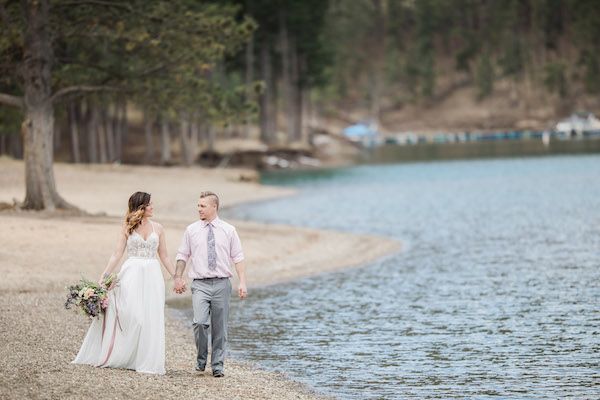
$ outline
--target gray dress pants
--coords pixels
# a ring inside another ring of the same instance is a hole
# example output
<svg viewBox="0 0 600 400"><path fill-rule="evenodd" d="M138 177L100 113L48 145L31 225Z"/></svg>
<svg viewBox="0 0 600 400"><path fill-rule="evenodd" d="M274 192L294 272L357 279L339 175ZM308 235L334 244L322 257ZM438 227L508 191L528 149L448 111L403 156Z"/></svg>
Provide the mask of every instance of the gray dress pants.
<svg viewBox="0 0 600 400"><path fill-rule="evenodd" d="M227 278L208 278L210 279L193 280L191 287L193 308L193 326L197 351L197 366L203 368L206 366L208 354L208 343L209 329L211 336L211 345L212 349L211 366L213 371L223 371L226 346L229 308L229 305L232 289L231 281Z"/></svg>

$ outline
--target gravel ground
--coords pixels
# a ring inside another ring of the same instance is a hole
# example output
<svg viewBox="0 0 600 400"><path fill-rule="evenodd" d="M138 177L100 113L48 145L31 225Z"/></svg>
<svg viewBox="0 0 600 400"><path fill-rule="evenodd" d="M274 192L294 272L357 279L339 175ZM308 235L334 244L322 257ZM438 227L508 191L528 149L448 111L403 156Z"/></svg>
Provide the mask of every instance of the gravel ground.
<svg viewBox="0 0 600 400"><path fill-rule="evenodd" d="M119 369L99 368L69 364L76 354L89 324L83 316L63 309L64 294L60 292L11 291L0 294L0 332L2 339L0 346L0 399L79 399L99 397L109 399L309 399L323 398L300 384L287 379L282 375L259 370L249 365L230 360L226 364L226 377L221 379L212 378L209 370L203 373L196 372L193 367L194 354L191 330L180 321L167 313L166 324L166 375L158 376Z"/></svg>
<svg viewBox="0 0 600 400"><path fill-rule="evenodd" d="M100 275L114 247L129 194L136 190L146 190L153 194L156 220L165 226L167 246L172 260L186 225L196 218L195 208L196 196L202 190L210 189L221 194L227 205L289 195L291 191L238 181L245 171L119 166L92 166L56 164L58 188L67 200L84 209L104 216L76 216L62 213L0 212L0 399L187 399L316 399L322 396L280 374L263 371L253 366L227 358L225 368L226 378L214 379L209 371L200 374L194 370L194 344L191 330L167 307L166 320L166 376L155 376L124 370L71 365L89 325L89 321L72 311L64 309L65 287L83 276L94 280ZM230 221L238 228L245 252L250 297L253 287L279 283L306 276L362 264L400 249L400 243L387 239L256 223ZM0 158L0 202L23 198L23 162ZM171 292L172 282L167 279L168 305L189 301L189 296L176 296Z"/></svg>

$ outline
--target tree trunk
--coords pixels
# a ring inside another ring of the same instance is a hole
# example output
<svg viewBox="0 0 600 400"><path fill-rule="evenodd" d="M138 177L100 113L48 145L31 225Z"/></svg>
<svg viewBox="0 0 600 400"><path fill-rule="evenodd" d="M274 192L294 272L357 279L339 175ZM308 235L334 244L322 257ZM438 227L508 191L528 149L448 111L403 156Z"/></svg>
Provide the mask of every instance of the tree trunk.
<svg viewBox="0 0 600 400"><path fill-rule="evenodd" d="M113 128L114 124L115 117L114 113L111 113L111 104L109 103L106 108L104 124L104 129L106 137L107 153L109 162L114 162L116 158L116 150L114 130Z"/></svg>
<svg viewBox="0 0 600 400"><path fill-rule="evenodd" d="M88 108L89 118L87 126L87 138L88 160L89 163L98 163L98 122L99 118L97 105L90 100L87 104Z"/></svg>
<svg viewBox="0 0 600 400"><path fill-rule="evenodd" d="M192 160L196 159L198 153L199 135L199 129L197 117L198 113L194 112L192 115L190 122L190 146L191 150Z"/></svg>
<svg viewBox="0 0 600 400"><path fill-rule="evenodd" d="M167 165L171 163L171 147L169 127L169 123L167 119L163 116L161 119L161 165Z"/></svg>
<svg viewBox="0 0 600 400"><path fill-rule="evenodd" d="M261 71L263 80L265 84L264 90L260 97L260 137L263 142L269 144L273 142L274 136L274 132L272 120L273 108L273 102L272 71L270 51L268 43L266 41L261 44Z"/></svg>
<svg viewBox="0 0 600 400"><path fill-rule="evenodd" d="M290 135L291 141L301 141L303 136L302 129L303 105L303 89L300 82L300 76L301 72L306 70L304 63L305 59L302 57L298 57L298 53L295 41L292 41L291 48L291 96L290 94L291 108Z"/></svg>
<svg viewBox="0 0 600 400"><path fill-rule="evenodd" d="M303 115L301 123L302 139L304 143L311 143L312 131L311 127L316 125L316 117L315 108L311 101L310 94L310 89L304 88L302 96L302 107Z"/></svg>
<svg viewBox="0 0 600 400"><path fill-rule="evenodd" d="M386 27L386 17L382 0L372 0L375 10L375 14L373 30L373 55L371 77L371 81L369 93L370 101L370 113L373 124L378 127L380 122L381 106L381 100L383 88L385 69Z"/></svg>
<svg viewBox="0 0 600 400"><path fill-rule="evenodd" d="M30 0L22 2L26 19L26 30L24 48L22 73L24 82L24 98L25 118L21 128L24 145L26 192L23 208L39 210L46 209L52 211L58 208L73 208L57 193L53 170L53 142L54 112L51 96L51 64L52 56L49 33L49 6L47 0Z"/></svg>
<svg viewBox="0 0 600 400"><path fill-rule="evenodd" d="M71 141L72 161L75 163L81 163L81 158L79 146L79 107L77 101L70 101L68 108L68 116L69 126Z"/></svg>
<svg viewBox="0 0 600 400"><path fill-rule="evenodd" d="M309 95L309 90L306 88L298 88L298 96L296 104L296 112L297 118L296 123L297 141L304 143L308 143L308 133L307 124L309 117L308 99Z"/></svg>
<svg viewBox="0 0 600 400"><path fill-rule="evenodd" d="M128 127L127 100L122 98L119 105L120 107L120 112L119 129L117 137L119 160L123 160L123 146L127 143L128 133Z"/></svg>
<svg viewBox="0 0 600 400"><path fill-rule="evenodd" d="M207 132L206 130L207 136L207 150L211 152L215 151L214 150L214 147L216 135L216 129L214 125L210 124L207 127Z"/></svg>
<svg viewBox="0 0 600 400"><path fill-rule="evenodd" d="M126 101L123 99L119 99L116 105L116 112L114 128L115 134L115 160L121 163L123 156L123 148L125 137L125 133L127 128L127 124Z"/></svg>
<svg viewBox="0 0 600 400"><path fill-rule="evenodd" d="M12 134L11 133L9 142L11 143L9 144L10 150L10 154L13 158L18 159L22 159L23 157L23 144L22 135L20 134Z"/></svg>
<svg viewBox="0 0 600 400"><path fill-rule="evenodd" d="M108 162L107 141L107 133L105 127L105 123L107 116L107 111L105 105L98 107L97 114L98 112L98 120L97 129L98 141L100 152L100 163L104 164Z"/></svg>
<svg viewBox="0 0 600 400"><path fill-rule="evenodd" d="M253 92L252 83L254 79L254 34L250 39L246 45L245 54L245 65L246 69L245 73L246 95L246 101L248 102L252 100L253 96ZM243 136L247 139L250 135L250 123L247 118L244 122L243 132Z"/></svg>
<svg viewBox="0 0 600 400"><path fill-rule="evenodd" d="M279 94L277 88L277 77L273 72L271 75L271 81L269 85L271 89L271 93L270 97L271 101L269 119L269 129L271 133L271 143L276 143L278 139L277 135L279 126L278 125L279 106L278 102Z"/></svg>
<svg viewBox="0 0 600 400"><path fill-rule="evenodd" d="M89 135L91 117L90 102L89 100L80 99L78 110L79 110L77 124L78 122L78 127L80 143L81 155L82 162L90 162L87 149L88 149Z"/></svg>
<svg viewBox="0 0 600 400"><path fill-rule="evenodd" d="M189 124L189 120L187 114L183 113L180 117L180 128L181 148L182 163L187 166L191 166L193 161L190 153Z"/></svg>
<svg viewBox="0 0 600 400"><path fill-rule="evenodd" d="M294 91L291 73L291 62L290 41L288 35L287 23L284 10L280 8L279 19L279 34L280 38L279 42L281 55L282 81L282 97L284 106L286 129L286 142L292 142L296 139L294 130L295 126L294 116L295 118L295 93Z"/></svg>
<svg viewBox="0 0 600 400"><path fill-rule="evenodd" d="M113 142L113 162L119 163L121 160L121 154L120 156L121 151L120 146L121 146L120 141L121 135L119 134L120 124L120 109L119 100L117 99L113 104L113 112L111 120L111 126Z"/></svg>
<svg viewBox="0 0 600 400"><path fill-rule="evenodd" d="M145 163L150 165L154 153L154 149L152 137L153 126L154 122L150 115L149 111L146 110L144 119L145 119L144 131L145 131L146 150L145 155Z"/></svg>
<svg viewBox="0 0 600 400"><path fill-rule="evenodd" d="M54 134L53 135L53 152L57 152L60 148L62 143L62 128L61 124L58 119L55 118L55 124L53 130Z"/></svg>
<svg viewBox="0 0 600 400"><path fill-rule="evenodd" d="M7 144L8 140L8 135L6 134L0 134L0 155L8 154L8 148Z"/></svg>

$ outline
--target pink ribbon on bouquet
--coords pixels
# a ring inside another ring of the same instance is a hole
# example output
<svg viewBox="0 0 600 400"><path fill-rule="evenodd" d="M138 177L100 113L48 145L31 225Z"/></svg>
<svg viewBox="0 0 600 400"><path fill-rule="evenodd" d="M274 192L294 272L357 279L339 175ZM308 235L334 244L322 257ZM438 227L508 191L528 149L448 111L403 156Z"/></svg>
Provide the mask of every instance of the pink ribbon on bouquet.
<svg viewBox="0 0 600 400"><path fill-rule="evenodd" d="M104 366L108 361L113 350L116 334L116 329L118 325L121 332L122 332L122 328L120 323L118 310L116 292L115 293L115 311L116 315L114 324L113 329L111 341L107 354L103 362L98 366L100 367ZM101 343L103 342L105 330L106 320L107 319L108 307L107 308L103 319L102 330L102 336Z"/></svg>

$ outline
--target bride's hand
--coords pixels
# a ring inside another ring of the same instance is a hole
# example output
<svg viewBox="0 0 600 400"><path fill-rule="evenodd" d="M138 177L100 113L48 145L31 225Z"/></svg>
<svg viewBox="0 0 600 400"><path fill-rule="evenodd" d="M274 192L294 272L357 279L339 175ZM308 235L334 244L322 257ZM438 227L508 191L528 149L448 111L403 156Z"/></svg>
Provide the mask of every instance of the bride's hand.
<svg viewBox="0 0 600 400"><path fill-rule="evenodd" d="M108 291L113 289L116 285L118 281L118 280L115 276L114 278L110 280L110 283L107 287L105 283L108 277L110 277L111 274L103 274L100 278L98 282L99 285L106 288Z"/></svg>
<svg viewBox="0 0 600 400"><path fill-rule="evenodd" d="M174 283L175 283L174 287L174 291L178 294L181 294L185 292L186 291L186 287L185 282L183 279L184 278L174 278Z"/></svg>

